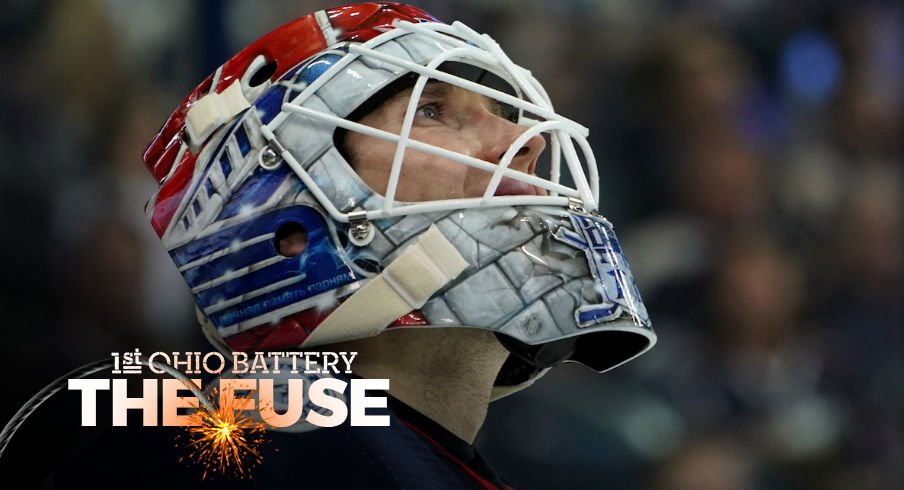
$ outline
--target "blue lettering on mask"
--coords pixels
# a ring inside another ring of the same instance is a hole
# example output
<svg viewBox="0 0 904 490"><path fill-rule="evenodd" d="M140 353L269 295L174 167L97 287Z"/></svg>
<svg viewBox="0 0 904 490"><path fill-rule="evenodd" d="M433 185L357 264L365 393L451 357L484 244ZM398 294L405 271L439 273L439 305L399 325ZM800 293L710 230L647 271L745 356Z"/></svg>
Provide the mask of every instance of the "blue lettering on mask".
<svg viewBox="0 0 904 490"><path fill-rule="evenodd" d="M650 323L648 314L636 286L634 279L620 245L610 223L604 219L589 215L574 213L569 213L574 230L561 225L554 233L555 238L585 252L591 273L596 280L601 303L584 305L575 310L575 319L579 327L586 327L615 320L627 314L631 315L636 324L649 327Z"/></svg>

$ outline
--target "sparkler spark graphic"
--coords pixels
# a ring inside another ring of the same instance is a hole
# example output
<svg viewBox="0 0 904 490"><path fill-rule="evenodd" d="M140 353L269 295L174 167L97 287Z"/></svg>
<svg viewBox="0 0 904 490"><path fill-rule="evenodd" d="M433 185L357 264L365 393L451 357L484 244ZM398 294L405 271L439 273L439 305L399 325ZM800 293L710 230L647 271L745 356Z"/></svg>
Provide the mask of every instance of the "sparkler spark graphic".
<svg viewBox="0 0 904 490"><path fill-rule="evenodd" d="M225 391L218 397L218 390L215 388L208 404L216 409L211 410L203 405L189 417L193 425L185 427L185 431L180 438L190 453L179 460L181 463L187 459L202 466L204 471L201 479L207 479L208 475L233 476L244 479L249 476L252 469L262 462L261 446L265 441L264 435L266 426L264 422L250 415L242 409L252 405L253 401L243 397L236 397L233 391Z"/></svg>

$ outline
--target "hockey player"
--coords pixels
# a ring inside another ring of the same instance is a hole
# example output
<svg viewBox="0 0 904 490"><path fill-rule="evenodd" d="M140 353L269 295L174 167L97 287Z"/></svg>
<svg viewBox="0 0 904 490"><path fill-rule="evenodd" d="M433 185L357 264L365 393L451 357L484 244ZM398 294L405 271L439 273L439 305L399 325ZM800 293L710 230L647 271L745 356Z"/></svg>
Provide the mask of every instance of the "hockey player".
<svg viewBox="0 0 904 490"><path fill-rule="evenodd" d="M373 2L320 11L286 24L243 49L189 94L149 145L144 161L160 186L147 207L151 222L192 291L204 333L221 352L308 350L357 352L350 377L389 379L387 408L367 410L388 415L390 426L317 428L302 424L267 434L273 449L245 486L320 488L500 488L504 483L471 447L491 401L525 387L559 362L580 362L601 373L642 354L656 342L649 319L610 223L598 213L598 170L584 127L556 113L541 85L526 70L513 63L493 40L459 23L445 24L415 7ZM199 477L173 456L137 464L107 440L105 456L105 474L92 473L83 458L59 473L58 484L101 485L118 474L145 485L197 482Z"/></svg>

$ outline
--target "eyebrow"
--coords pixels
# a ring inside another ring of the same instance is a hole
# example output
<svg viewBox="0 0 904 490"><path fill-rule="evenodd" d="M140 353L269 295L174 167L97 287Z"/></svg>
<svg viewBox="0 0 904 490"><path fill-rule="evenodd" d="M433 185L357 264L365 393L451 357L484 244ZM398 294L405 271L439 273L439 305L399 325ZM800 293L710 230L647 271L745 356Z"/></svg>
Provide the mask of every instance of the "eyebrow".
<svg viewBox="0 0 904 490"><path fill-rule="evenodd" d="M439 97L448 95L452 90L453 86L449 83L435 80L428 81L423 90L422 95L429 95L435 97Z"/></svg>

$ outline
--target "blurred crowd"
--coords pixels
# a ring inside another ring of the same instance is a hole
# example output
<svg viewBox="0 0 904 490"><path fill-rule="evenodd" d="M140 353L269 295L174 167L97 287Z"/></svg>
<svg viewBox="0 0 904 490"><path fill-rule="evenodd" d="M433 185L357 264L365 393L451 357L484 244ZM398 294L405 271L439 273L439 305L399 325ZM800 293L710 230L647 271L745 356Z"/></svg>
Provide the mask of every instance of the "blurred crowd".
<svg viewBox="0 0 904 490"><path fill-rule="evenodd" d="M553 371L529 390L494 403L477 446L516 488L606 488L668 490L904 489L904 483L904 155L904 5L892 1L642 0L424 0L415 3L446 21L457 19L496 38L510 56L544 83L559 112L588 126L602 176L602 211L615 223L659 336L659 344L646 355L603 376L570 365ZM156 185L141 163L143 147L189 90L239 48L286 21L335 1L213 1L18 0L6 4L0 17L0 59L7 72L0 80L0 219L3 280L0 295L4 340L0 345L5 373L20 373L6 390L3 422L39 387L81 364L125 350L208 350L194 319L190 296L144 216L144 204Z"/></svg>

